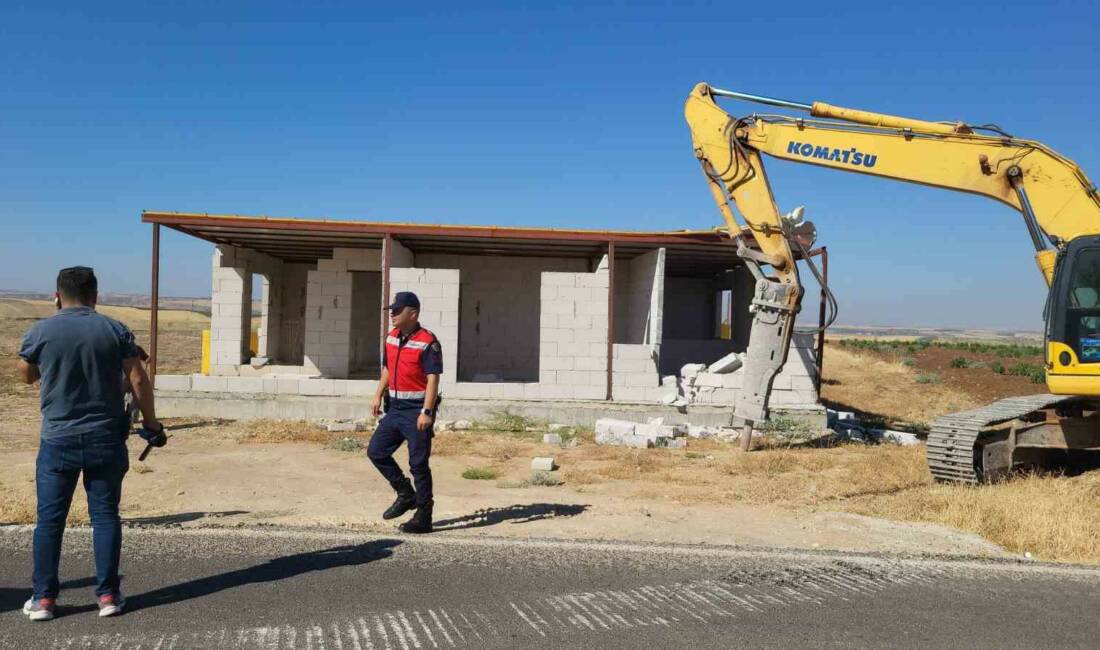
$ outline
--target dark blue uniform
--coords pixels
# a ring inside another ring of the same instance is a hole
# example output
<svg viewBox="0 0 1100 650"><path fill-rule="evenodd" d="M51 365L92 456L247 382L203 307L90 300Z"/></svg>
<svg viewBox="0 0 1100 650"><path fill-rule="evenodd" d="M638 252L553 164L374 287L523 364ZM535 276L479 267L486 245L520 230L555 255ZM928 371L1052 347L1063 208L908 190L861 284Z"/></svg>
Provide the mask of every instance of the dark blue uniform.
<svg viewBox="0 0 1100 650"><path fill-rule="evenodd" d="M432 426L421 432L417 428L417 420L423 409L428 375L440 375L443 371L441 347L432 332L419 327L405 337L394 329L387 338L383 362L388 371L390 404L372 437L368 447L368 456L379 471L399 494L406 494L412 487L392 456L404 441L409 445L410 472L414 481L417 507L428 504L433 501L432 480L429 462L433 432Z"/></svg>

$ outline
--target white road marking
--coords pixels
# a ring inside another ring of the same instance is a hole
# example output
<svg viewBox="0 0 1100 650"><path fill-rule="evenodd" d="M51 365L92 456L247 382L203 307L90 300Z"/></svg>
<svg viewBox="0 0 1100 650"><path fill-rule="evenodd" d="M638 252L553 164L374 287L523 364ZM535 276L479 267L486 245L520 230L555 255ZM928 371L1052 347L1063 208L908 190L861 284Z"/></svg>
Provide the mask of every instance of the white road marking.
<svg viewBox="0 0 1100 650"><path fill-rule="evenodd" d="M433 633L431 631L430 627L424 620L419 611L414 611L413 614L416 618L425 632L426 636L434 648L438 648L439 647L435 640Z"/></svg>
<svg viewBox="0 0 1100 650"><path fill-rule="evenodd" d="M545 638L546 634L513 602L509 604L519 616L533 629L541 636Z"/></svg>

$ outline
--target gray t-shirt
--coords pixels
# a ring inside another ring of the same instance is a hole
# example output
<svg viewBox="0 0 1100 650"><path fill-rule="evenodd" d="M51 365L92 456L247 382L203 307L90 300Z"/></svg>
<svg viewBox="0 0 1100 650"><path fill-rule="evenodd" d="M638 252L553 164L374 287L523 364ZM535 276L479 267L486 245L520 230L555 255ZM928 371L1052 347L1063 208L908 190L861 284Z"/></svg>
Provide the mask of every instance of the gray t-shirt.
<svg viewBox="0 0 1100 650"><path fill-rule="evenodd" d="M100 431L116 431L123 436L130 425L124 409L124 379L123 360L139 355L133 335L126 326L87 307L64 308L53 316L35 323L23 337L19 356L29 363L37 365L41 374L40 391L42 422L41 434L44 439Z"/></svg>

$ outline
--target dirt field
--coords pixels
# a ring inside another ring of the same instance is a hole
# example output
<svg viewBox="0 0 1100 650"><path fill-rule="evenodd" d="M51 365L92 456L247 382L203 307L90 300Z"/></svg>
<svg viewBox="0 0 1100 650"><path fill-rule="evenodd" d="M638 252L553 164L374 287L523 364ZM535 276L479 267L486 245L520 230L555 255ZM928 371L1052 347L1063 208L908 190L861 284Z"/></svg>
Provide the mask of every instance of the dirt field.
<svg viewBox="0 0 1100 650"><path fill-rule="evenodd" d="M1100 563L1100 471L1075 477L1033 476L979 488L932 485L925 468L922 447L844 445L830 448L790 448L781 444L746 455L713 441L691 440L686 450L635 450L596 446L583 431L574 447L552 448L541 443L540 431L440 432L433 455L439 526L445 530L485 529L495 535L625 539L703 543L731 543L882 551L1002 554L990 541L1014 553L1030 552L1043 559ZM392 496L361 451L369 432L345 438L306 423L178 422L170 445L135 467L127 481L124 516L134 524L235 525L266 523L301 526L334 525L371 530L391 530L378 516ZM918 429L941 413L977 405L981 399L958 388L963 373L984 370L1003 382L1001 396L1025 391L1018 378L978 368L945 367L934 350L909 366L885 353L830 344L826 354L824 397L831 404ZM36 392L5 378L0 383L4 421L0 423L0 451L7 459L0 477L0 522L33 522L33 471L38 421ZM183 315L162 319L162 358L175 372L197 367L197 333L204 322ZM0 318L0 349L13 361L20 334L31 321ZM531 457L553 455L562 469L547 477L530 473ZM919 382L920 375L940 369L940 382ZM81 498L72 515L75 522L87 519ZM140 337L148 332L143 320L129 321ZM131 319L147 315L135 309Z"/></svg>

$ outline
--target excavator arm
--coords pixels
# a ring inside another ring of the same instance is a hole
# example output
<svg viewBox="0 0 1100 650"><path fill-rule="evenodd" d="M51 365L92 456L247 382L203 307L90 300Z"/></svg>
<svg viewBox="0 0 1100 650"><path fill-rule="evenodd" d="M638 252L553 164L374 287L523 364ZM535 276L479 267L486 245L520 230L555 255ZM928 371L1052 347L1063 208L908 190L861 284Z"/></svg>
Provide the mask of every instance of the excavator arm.
<svg viewBox="0 0 1100 650"><path fill-rule="evenodd" d="M1048 285L1053 282L1056 264L1071 242L1083 242L1100 234L1100 199L1096 187L1074 163L1038 142L1013 138L994 126L974 127L961 123L932 122L833 106L823 103L803 104L721 90L702 83L694 87L685 104L685 115L691 130L695 155L701 164L709 186L731 234L750 230L760 252L739 245L740 254L758 279L753 322L745 364L747 386L735 407L735 414L751 426L751 421L765 417L772 378L785 359L801 292L792 247L791 223L780 215L766 177L762 153L780 159L983 195L1008 205L1022 214L1036 252L1036 261ZM717 105L716 97L727 97L805 111L811 118L755 114L737 119ZM1082 370L1076 348L1072 359L1054 369L1075 370L1096 378L1087 394L1100 395L1100 363ZM1065 346L1048 348L1048 355L1064 353ZM759 264L771 266L771 276L763 276ZM1048 373L1052 391L1058 392Z"/></svg>

